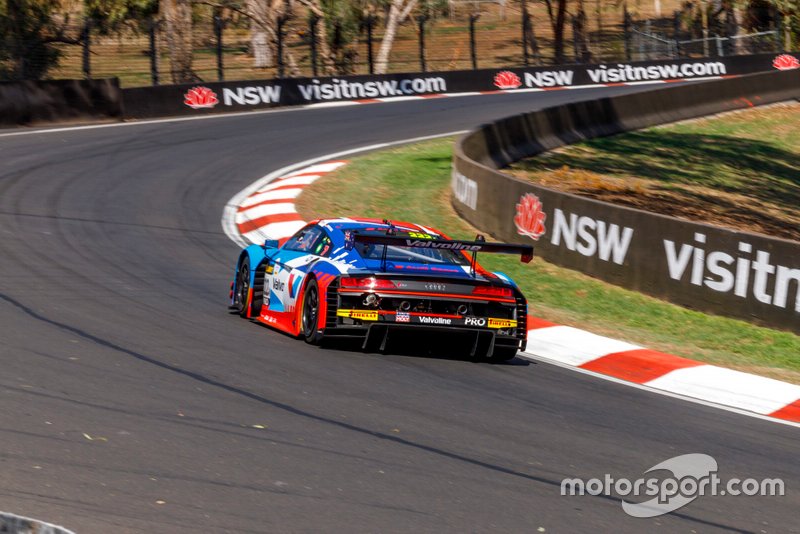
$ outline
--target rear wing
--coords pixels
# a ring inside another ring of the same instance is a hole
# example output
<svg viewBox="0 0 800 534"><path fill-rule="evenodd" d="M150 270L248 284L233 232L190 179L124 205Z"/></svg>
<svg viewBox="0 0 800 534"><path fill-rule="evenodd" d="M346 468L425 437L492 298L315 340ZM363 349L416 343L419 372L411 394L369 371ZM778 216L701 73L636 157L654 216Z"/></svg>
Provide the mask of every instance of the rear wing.
<svg viewBox="0 0 800 534"><path fill-rule="evenodd" d="M480 240L472 241L453 240L429 238L419 238L391 235L365 235L353 232L347 232L345 238L347 246L351 247L355 243L390 245L413 248L441 249L476 253L478 252L508 254L521 254L521 262L528 263L533 259L533 246L504 243L492 243Z"/></svg>

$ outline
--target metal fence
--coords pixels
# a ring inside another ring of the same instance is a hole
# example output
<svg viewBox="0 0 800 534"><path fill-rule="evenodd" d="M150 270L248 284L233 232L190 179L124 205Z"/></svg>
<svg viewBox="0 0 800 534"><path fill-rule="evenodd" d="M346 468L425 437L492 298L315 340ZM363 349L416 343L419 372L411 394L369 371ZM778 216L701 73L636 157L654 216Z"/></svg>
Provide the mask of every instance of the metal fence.
<svg viewBox="0 0 800 534"><path fill-rule="evenodd" d="M562 54L557 53L554 31L541 4L531 4L531 10L504 1L490 2L451 2L449 12L435 17L412 17L399 27L389 62L389 72L438 71L471 69L501 66L543 65L562 63L591 63L740 54L779 51L782 45L778 30L747 35L713 36L697 40L688 30L676 25L672 32L673 17L638 20L626 10L624 3L597 2L597 11L568 19L564 30ZM279 20L276 33L261 48L252 38L249 21L232 13L217 12L196 18L193 28L192 49L192 70L197 81L276 78L332 74L366 74L374 71L384 29L378 19L368 18L356 28L344 28L301 12ZM134 28L107 35L90 21L65 29L73 44L57 44L61 59L58 66L47 73L49 78L118 77L124 87L173 83L165 24L157 19ZM326 24L334 64L323 64L321 45L321 24Z"/></svg>
<svg viewBox="0 0 800 534"><path fill-rule="evenodd" d="M776 30L725 37L717 35L698 39L671 39L645 26L638 28L632 28L630 33L632 42L629 47L630 55L642 60L673 59L692 56L715 57L773 52L781 50L782 42L780 32Z"/></svg>

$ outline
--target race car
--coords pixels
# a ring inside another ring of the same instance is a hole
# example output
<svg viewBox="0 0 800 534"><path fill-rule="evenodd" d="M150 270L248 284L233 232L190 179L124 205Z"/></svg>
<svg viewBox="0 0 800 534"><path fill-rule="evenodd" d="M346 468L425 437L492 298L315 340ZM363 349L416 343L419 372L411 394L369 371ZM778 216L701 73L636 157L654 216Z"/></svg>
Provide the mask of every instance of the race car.
<svg viewBox="0 0 800 534"><path fill-rule="evenodd" d="M230 294L230 305L241 317L250 318L313 344L334 338L356 338L362 341L362 349L384 351L390 338L426 331L466 338L471 357L486 357L495 361L509 360L526 345L527 301L513 281L505 274L488 272L477 263L477 253L519 254L523 262L530 262L533 256L533 246L488 242L480 235L473 241L453 240L435 229L411 223L359 218L314 220L282 243L272 240L246 247L239 256Z"/></svg>

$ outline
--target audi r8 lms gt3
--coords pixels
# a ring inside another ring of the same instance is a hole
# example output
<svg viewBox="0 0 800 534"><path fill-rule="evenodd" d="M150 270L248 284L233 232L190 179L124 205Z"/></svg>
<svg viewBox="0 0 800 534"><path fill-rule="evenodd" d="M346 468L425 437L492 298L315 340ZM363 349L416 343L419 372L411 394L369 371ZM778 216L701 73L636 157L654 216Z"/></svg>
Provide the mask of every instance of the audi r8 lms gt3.
<svg viewBox="0 0 800 534"><path fill-rule="evenodd" d="M475 241L452 240L436 230L415 224L367 219L331 219L312 221L282 244L268 239L263 245L250 245L240 253L231 290L231 305L242 317L250 318L317 345L325 338L347 337L363 339L363 349L383 351L390 337L427 331L465 337L471 349L471 356L486 356L495 361L508 360L525 347L527 302L515 283L504 274L488 272L476 262L478 252L520 254L522 261L529 262L534 254L531 246L487 242L479 235Z"/></svg>

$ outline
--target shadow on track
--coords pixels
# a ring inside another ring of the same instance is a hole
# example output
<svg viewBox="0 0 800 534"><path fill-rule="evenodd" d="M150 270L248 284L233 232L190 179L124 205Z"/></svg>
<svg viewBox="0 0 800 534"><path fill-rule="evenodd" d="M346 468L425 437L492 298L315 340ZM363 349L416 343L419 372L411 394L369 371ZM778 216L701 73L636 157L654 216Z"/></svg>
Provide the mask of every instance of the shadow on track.
<svg viewBox="0 0 800 534"><path fill-rule="evenodd" d="M330 418L309 412L246 390L208 377L196 372L163 362L145 354L139 353L98 337L83 330L41 315L10 296L0 293L0 299L18 309L33 319L66 331L101 346L132 357L138 360L202 383L300 417L399 445L404 446L499 473L546 485L561 490L561 480L547 478L518 471L508 467L491 463L440 448ZM678 513L671 515L691 522L745 534L749 532L726 525ZM600 494L593 497L616 504L620 503L618 497Z"/></svg>

